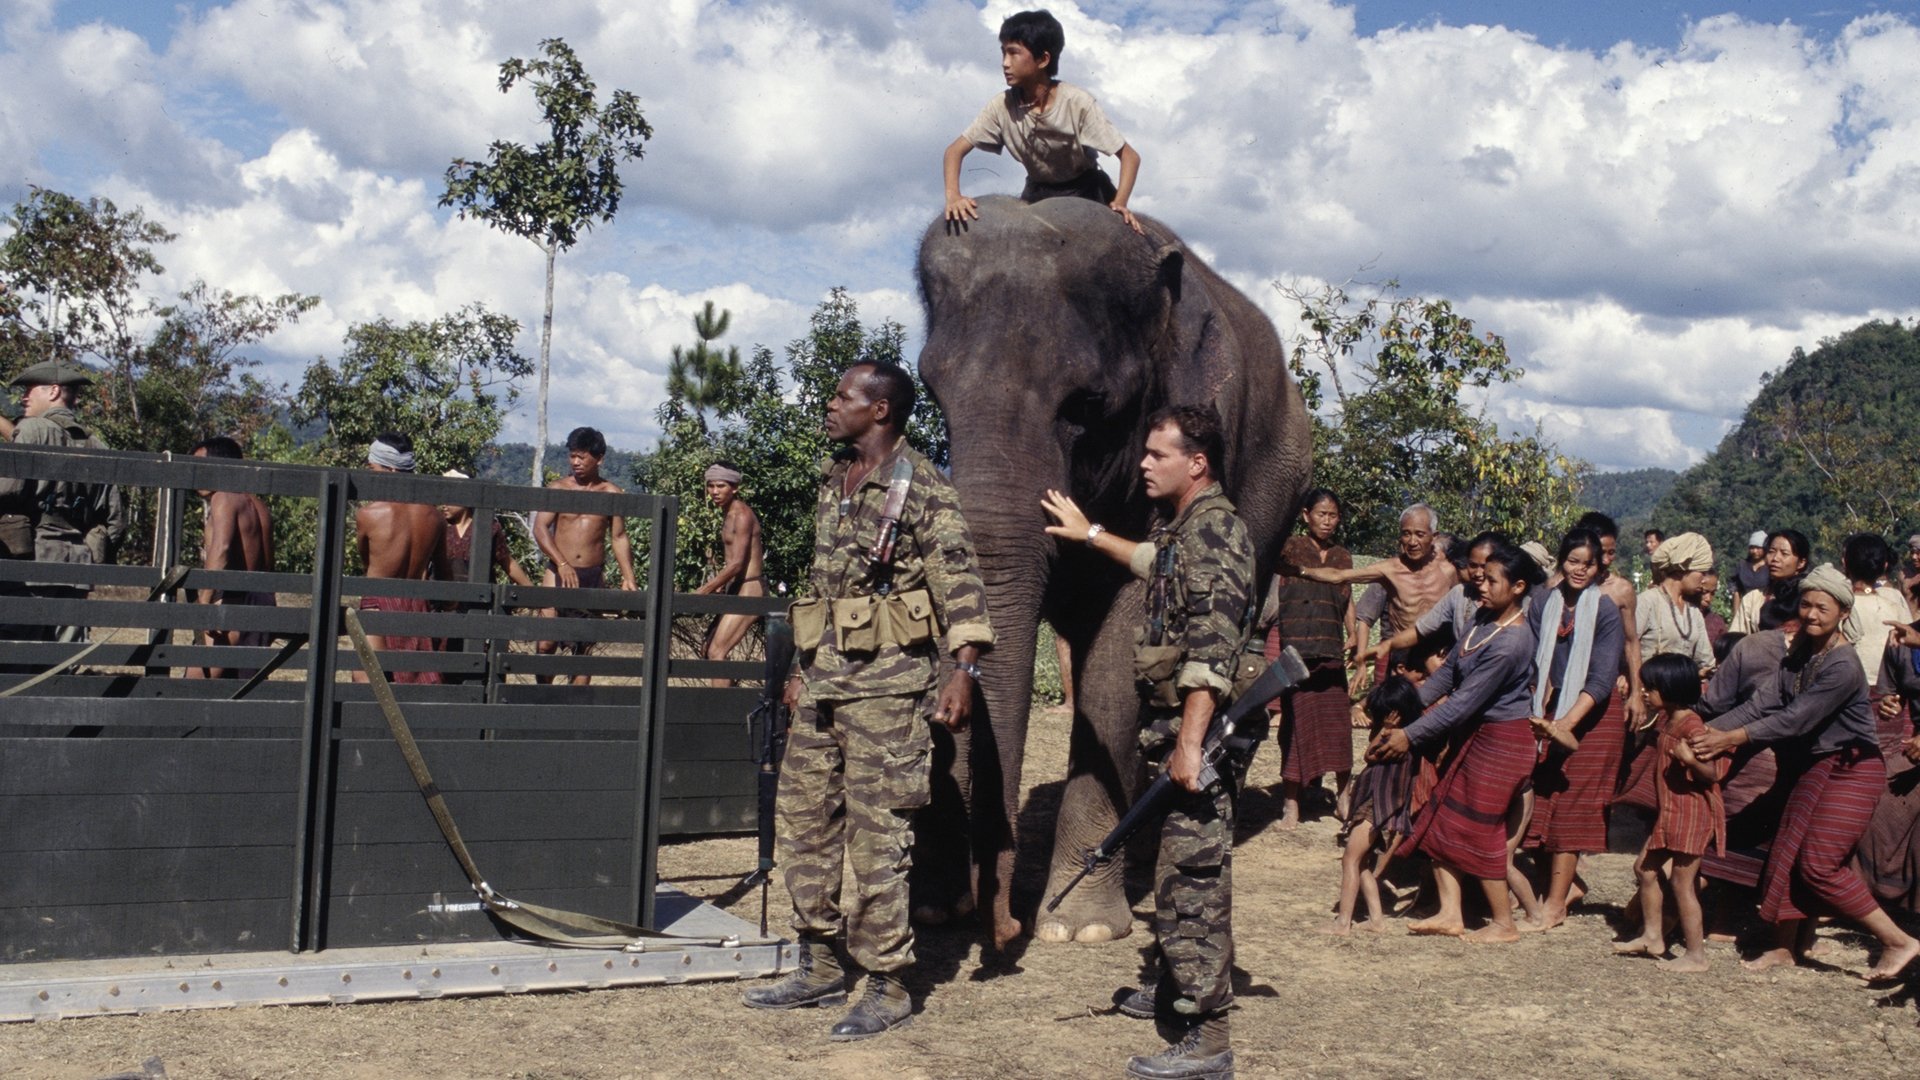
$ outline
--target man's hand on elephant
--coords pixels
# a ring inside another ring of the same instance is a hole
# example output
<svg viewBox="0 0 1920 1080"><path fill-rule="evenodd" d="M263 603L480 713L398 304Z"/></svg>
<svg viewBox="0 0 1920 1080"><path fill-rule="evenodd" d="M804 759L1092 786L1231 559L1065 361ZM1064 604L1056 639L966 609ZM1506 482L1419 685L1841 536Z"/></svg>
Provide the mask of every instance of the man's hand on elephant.
<svg viewBox="0 0 1920 1080"><path fill-rule="evenodd" d="M1044 531L1051 536L1083 543L1088 540L1090 525L1088 519L1070 497L1056 490L1049 489L1041 500L1042 508L1059 523L1047 526Z"/></svg>
<svg viewBox="0 0 1920 1080"><path fill-rule="evenodd" d="M936 705L934 719L945 726L951 731L958 732L965 729L970 718L974 685L972 677L962 671L955 671L950 677L942 690Z"/></svg>
<svg viewBox="0 0 1920 1080"><path fill-rule="evenodd" d="M977 200L958 194L947 197L945 215L946 220L957 222L969 220L978 220Z"/></svg>
<svg viewBox="0 0 1920 1080"><path fill-rule="evenodd" d="M1144 230L1133 214L1124 204L1110 204L1110 209L1115 213L1121 216L1126 223L1136 234L1144 235Z"/></svg>

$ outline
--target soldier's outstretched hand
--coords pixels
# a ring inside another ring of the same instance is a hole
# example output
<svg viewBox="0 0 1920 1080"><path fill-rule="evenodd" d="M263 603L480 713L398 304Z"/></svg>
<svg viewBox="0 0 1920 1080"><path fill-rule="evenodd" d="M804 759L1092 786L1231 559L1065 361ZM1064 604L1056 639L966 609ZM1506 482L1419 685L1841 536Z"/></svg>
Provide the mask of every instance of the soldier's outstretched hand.
<svg viewBox="0 0 1920 1080"><path fill-rule="evenodd" d="M1080 542L1087 541L1090 524L1085 515L1071 498L1057 490L1049 489L1041 501L1043 508L1058 524L1046 526L1045 531L1050 535L1064 539Z"/></svg>

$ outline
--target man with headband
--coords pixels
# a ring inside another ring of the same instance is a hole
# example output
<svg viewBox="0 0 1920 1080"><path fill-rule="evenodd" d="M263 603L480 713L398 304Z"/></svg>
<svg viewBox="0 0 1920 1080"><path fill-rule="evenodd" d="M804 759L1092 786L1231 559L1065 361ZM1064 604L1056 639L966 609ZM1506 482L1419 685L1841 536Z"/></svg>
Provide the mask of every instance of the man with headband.
<svg viewBox="0 0 1920 1080"><path fill-rule="evenodd" d="M631 591L637 588L631 544L622 516L550 511L537 511L533 524L534 539L550 565L542 576L542 586L565 588L605 588L605 556L610 545L623 576L620 588ZM591 427L578 427L568 434L567 445L570 473L551 484L552 489L619 493L624 490L601 476L599 470L607 450L603 434ZM598 612L573 608L554 608L542 609L543 617L596 617ZM542 655L555 654L563 643L544 640L536 646ZM565 684L587 685L590 676L556 677ZM570 652L584 653L588 642L568 643ZM551 681L549 676L536 676L542 682Z"/></svg>
<svg viewBox="0 0 1920 1080"><path fill-rule="evenodd" d="M755 597L766 595L764 572L764 548L758 516L738 495L743 475L732 462L721 461L709 466L704 475L706 497L723 514L719 558L709 557L709 565L719 564L711 577L696 590L696 594L722 594ZM703 655L710 660L725 660L759 616L730 612L716 617ZM732 679L712 679L712 686L731 686Z"/></svg>
<svg viewBox="0 0 1920 1080"><path fill-rule="evenodd" d="M368 578L427 580L442 550L444 519L436 506L388 501L363 502L355 514L356 544ZM390 431L379 436L368 446L367 465L374 472L412 473L415 465L412 440L404 434ZM437 651L439 645L431 636L385 635L368 632L368 641L376 651ZM417 613L431 610L423 598L365 595L360 602L361 610ZM389 673L393 683L437 684L443 680L438 672L397 670ZM354 671L354 680L365 683L365 673Z"/></svg>

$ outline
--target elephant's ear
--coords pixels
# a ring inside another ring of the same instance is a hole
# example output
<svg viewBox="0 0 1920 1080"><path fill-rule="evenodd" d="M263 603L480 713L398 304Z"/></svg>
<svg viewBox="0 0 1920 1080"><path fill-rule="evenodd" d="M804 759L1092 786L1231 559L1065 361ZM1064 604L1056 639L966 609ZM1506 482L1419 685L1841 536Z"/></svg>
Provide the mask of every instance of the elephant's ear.
<svg viewBox="0 0 1920 1080"><path fill-rule="evenodd" d="M1178 305L1181 298L1184 277L1185 255L1177 244L1166 244L1159 247L1155 254L1156 283L1166 291L1171 304Z"/></svg>

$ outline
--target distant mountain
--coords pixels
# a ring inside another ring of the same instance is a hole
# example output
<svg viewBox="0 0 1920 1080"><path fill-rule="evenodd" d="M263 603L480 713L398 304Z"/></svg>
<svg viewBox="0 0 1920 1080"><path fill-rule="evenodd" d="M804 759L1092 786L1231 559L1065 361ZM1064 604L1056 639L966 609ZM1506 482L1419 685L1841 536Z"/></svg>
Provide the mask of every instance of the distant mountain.
<svg viewBox="0 0 1920 1080"><path fill-rule="evenodd" d="M1643 531L1651 518L1655 507L1672 489L1681 476L1678 472L1662 468L1646 468L1624 472L1600 473L1588 477L1582 491L1582 499L1590 508L1606 514L1620 524L1624 536L1630 531Z"/></svg>
<svg viewBox="0 0 1920 1080"><path fill-rule="evenodd" d="M533 446L522 443L497 444L483 452L477 464L478 478L497 482L523 484L527 482L532 464ZM632 489L635 463L644 455L610 446L601 466L601 475L624 488ZM564 445L557 444L548 446L543 463L544 469L549 475L563 473L567 470L567 453Z"/></svg>

